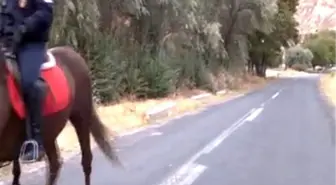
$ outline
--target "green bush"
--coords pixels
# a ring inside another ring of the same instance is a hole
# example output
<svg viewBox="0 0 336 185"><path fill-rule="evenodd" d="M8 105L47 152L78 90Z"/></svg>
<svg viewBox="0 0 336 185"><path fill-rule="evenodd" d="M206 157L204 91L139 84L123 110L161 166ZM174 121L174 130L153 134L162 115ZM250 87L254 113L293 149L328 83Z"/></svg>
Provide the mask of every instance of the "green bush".
<svg viewBox="0 0 336 185"><path fill-rule="evenodd" d="M327 66L334 63L335 62L336 54L336 47L335 49L336 43L336 33L333 31L322 31L308 37L305 42L304 45L311 50L314 55L314 57L312 61L312 63L315 67L316 65L323 66Z"/></svg>
<svg viewBox="0 0 336 185"><path fill-rule="evenodd" d="M124 96L130 95L141 98L163 97L175 90L174 79L176 76L176 70L172 69L165 61L161 61L156 57L151 57L149 53L145 50L140 50L135 46L126 50L119 46L121 45L111 38L103 37L104 41L100 40L98 35L92 44L92 49L87 56L89 58L93 81L94 90L94 94L99 103L105 103L118 100ZM127 52L134 53L128 56Z"/></svg>
<svg viewBox="0 0 336 185"><path fill-rule="evenodd" d="M313 58L313 56L312 52L308 49L304 48L300 46L295 46L290 48L289 48L286 53L285 61L288 67L292 67L295 65L296 68L301 69L311 67L311 62Z"/></svg>
<svg viewBox="0 0 336 185"><path fill-rule="evenodd" d="M163 60L158 59L160 58L154 57L150 57L149 55L143 59L143 60L139 62L141 63L140 68L140 75L144 80L146 82L146 86L145 90L139 97L153 98L156 97L163 97L174 91L176 87L175 86L177 72L178 71L167 64L167 61Z"/></svg>
<svg viewBox="0 0 336 185"><path fill-rule="evenodd" d="M211 78L211 72L206 66L203 60L199 58L198 58L196 54L190 53L180 59L182 60L176 60L172 63L173 69L174 67L177 71L176 87L186 87L191 89L195 88L199 88L207 90L212 90L213 86Z"/></svg>

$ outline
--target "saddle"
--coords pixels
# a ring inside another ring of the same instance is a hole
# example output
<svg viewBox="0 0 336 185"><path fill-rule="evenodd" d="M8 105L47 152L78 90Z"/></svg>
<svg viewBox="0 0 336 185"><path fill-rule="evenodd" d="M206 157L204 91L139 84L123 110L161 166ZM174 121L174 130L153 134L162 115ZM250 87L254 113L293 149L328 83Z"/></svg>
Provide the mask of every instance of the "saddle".
<svg viewBox="0 0 336 185"><path fill-rule="evenodd" d="M18 65L15 59L7 59L6 61L6 65L7 69L10 74L13 74L15 82L18 87L21 87L21 78L19 70ZM44 62L41 67L41 70L46 70L56 66L56 62L54 57L48 50L45 54L44 58ZM42 95L44 99L46 95L49 90L50 90L48 85L42 76L40 74L40 76L36 83L38 84L36 84L42 91Z"/></svg>
<svg viewBox="0 0 336 185"><path fill-rule="evenodd" d="M45 116L55 113L67 107L70 101L70 97L71 95L69 83L62 68L58 65L55 57L49 50L45 53L44 62L41 66L40 70L41 70L39 79L36 82L38 87L43 91L42 98L44 99L43 114ZM25 118L26 114L21 88L21 76L19 70L18 65L14 58L7 57L7 60L5 61L7 70L7 87L9 95L10 100L13 108L20 118Z"/></svg>

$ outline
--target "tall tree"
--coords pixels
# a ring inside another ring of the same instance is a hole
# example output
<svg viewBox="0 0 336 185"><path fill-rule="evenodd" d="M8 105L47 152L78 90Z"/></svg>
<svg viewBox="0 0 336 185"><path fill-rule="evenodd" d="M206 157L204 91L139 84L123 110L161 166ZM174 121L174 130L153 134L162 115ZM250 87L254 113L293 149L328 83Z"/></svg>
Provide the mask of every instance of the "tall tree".
<svg viewBox="0 0 336 185"><path fill-rule="evenodd" d="M286 4L288 6L288 10L292 12L294 15L297 10L297 8L299 4L299 0L280 0L279 2Z"/></svg>
<svg viewBox="0 0 336 185"><path fill-rule="evenodd" d="M272 24L274 28L271 33L264 34L260 32L256 32L249 37L250 45L250 56L249 67L255 69L257 76L265 76L265 71L267 66L274 66L276 62L282 61L278 59L281 52L281 46L287 47L290 40L298 43L298 36L297 23L295 19L294 20L294 15L287 3L285 0L280 0L277 2L278 6L278 10L276 14L272 19ZM252 69L249 70L252 71Z"/></svg>
<svg viewBox="0 0 336 185"><path fill-rule="evenodd" d="M319 65L322 66L327 66L331 64L335 64L336 60L336 32L334 31L322 31L315 34L313 34L304 41L304 46L305 46L311 50L314 56L312 63L314 67L315 66Z"/></svg>
<svg viewBox="0 0 336 185"><path fill-rule="evenodd" d="M270 21L277 9L276 4L271 0L229 0L224 2L222 6L223 8L221 17L220 22L222 25L221 33L224 40L226 50L227 50L230 61L230 70L235 71L244 70L246 64L249 57L248 48L248 35L252 34L253 32L258 31L266 33L271 31L272 27L271 26Z"/></svg>

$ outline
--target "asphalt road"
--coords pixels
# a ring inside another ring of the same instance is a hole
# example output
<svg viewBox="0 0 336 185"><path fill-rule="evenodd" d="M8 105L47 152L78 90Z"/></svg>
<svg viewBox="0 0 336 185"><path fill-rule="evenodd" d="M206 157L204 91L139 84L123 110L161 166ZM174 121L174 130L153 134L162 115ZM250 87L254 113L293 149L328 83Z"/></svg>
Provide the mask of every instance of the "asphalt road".
<svg viewBox="0 0 336 185"><path fill-rule="evenodd" d="M234 185L335 185L335 122L333 118L334 110L323 101L317 89L317 77L309 77L280 80L262 89L220 104L212 106L201 112L173 120L165 124L156 126L135 134L119 138L120 157L128 169L124 170L111 166L99 151L95 151L92 178L92 185ZM80 163L80 156L76 156L65 163L59 181L58 185L84 184L82 171ZM24 175L23 185L45 184L44 176L39 172Z"/></svg>

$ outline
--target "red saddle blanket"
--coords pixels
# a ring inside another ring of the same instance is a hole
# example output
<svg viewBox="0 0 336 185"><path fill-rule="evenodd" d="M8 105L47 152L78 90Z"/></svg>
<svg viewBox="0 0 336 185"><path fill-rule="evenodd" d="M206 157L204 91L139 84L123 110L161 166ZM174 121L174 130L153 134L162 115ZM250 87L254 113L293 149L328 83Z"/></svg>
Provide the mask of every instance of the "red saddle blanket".
<svg viewBox="0 0 336 185"><path fill-rule="evenodd" d="M46 116L56 112L60 111L68 106L70 99L70 89L69 84L63 71L56 63L54 67L50 67L47 69L41 69L41 76L45 81L49 87L46 93L43 105L43 115ZM14 110L22 120L25 118L26 114L24 103L20 92L21 92L17 85L13 72L8 72L7 79L7 86L9 94L10 101Z"/></svg>

